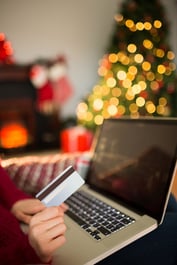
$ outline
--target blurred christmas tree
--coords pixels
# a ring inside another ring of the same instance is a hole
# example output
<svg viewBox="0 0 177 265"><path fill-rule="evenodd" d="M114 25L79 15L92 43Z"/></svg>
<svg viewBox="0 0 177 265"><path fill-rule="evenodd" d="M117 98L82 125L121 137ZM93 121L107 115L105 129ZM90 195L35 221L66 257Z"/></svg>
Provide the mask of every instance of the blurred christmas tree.
<svg viewBox="0 0 177 265"><path fill-rule="evenodd" d="M176 74L176 67L174 63L174 54L170 49L168 42L168 24L166 20L164 9L160 1L156 0L147 1L141 0L125 0L122 5L122 10L120 14L115 15L115 28L111 43L107 53L102 59L99 64L98 72L99 78L98 84L95 85L90 95L82 102L77 106L77 116L79 123L91 128L102 124L103 120L112 117L119 117L123 115L127 115L131 117L147 116L176 116L176 100L177 90L175 86Z"/></svg>
<svg viewBox="0 0 177 265"><path fill-rule="evenodd" d="M5 34L2 32L0 32L0 65L3 64L10 64L14 62L13 55L13 50L11 44L6 38Z"/></svg>

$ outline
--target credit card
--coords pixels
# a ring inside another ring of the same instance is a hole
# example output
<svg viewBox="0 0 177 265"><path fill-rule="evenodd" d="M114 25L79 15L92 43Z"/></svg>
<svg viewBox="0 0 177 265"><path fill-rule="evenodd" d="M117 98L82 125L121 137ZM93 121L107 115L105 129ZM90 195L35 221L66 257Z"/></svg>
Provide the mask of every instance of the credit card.
<svg viewBox="0 0 177 265"><path fill-rule="evenodd" d="M38 193L37 193L35 197L44 203L47 207L52 206L58 206L62 203L69 197L85 183L83 179L78 173L72 166L70 166L67 168L59 175L54 179L45 187Z"/></svg>

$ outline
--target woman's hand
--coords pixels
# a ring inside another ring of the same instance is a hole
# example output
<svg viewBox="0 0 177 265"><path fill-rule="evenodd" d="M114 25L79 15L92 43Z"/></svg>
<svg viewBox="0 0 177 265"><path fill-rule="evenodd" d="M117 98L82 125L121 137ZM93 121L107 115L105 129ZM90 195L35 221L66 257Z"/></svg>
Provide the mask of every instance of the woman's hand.
<svg viewBox="0 0 177 265"><path fill-rule="evenodd" d="M48 262L52 259L52 255L55 250L59 247L64 244L66 240L64 234L66 230L66 226L64 223L64 213L63 208L54 206L55 207L50 207L45 209L32 217L29 224L29 241L32 247L33 247L40 258L42 262Z"/></svg>
<svg viewBox="0 0 177 265"><path fill-rule="evenodd" d="M58 207L62 208L60 209L64 211L62 212L66 212L68 209L69 208L67 204L65 203L63 203Z"/></svg>
<svg viewBox="0 0 177 265"><path fill-rule="evenodd" d="M40 200L31 198L30 199L26 199L20 200L14 203L11 209L11 211L13 214L18 220L27 224L29 224L30 221L32 216L37 213L41 211L46 207ZM68 206L64 203L59 206L64 213L68 208Z"/></svg>
<svg viewBox="0 0 177 265"><path fill-rule="evenodd" d="M36 199L33 199L29 198L31 199L26 199L20 200L14 203L11 209L11 211L13 214L18 220L27 224L29 224L30 221L33 215L41 211L46 207L40 200Z"/></svg>

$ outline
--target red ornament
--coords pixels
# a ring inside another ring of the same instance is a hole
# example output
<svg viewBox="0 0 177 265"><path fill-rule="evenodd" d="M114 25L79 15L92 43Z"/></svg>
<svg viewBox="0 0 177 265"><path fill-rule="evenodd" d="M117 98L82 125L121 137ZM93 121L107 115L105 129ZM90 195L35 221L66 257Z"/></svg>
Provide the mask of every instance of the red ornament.
<svg viewBox="0 0 177 265"><path fill-rule="evenodd" d="M0 33L0 64L10 64L14 62L12 55L13 57L13 50L10 42L6 40L5 35L4 33Z"/></svg>
<svg viewBox="0 0 177 265"><path fill-rule="evenodd" d="M145 99L149 98L148 97L148 95L147 91L141 91L139 95Z"/></svg>

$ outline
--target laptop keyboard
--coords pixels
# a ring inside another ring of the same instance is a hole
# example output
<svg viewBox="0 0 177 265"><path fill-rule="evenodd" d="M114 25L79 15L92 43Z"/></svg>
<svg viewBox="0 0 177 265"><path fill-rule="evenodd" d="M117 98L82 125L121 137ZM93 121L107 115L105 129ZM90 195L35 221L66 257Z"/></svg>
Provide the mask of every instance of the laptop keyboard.
<svg viewBox="0 0 177 265"><path fill-rule="evenodd" d="M77 191L65 201L69 206L69 210L65 213L96 240L100 240L109 235L120 230L134 222L135 222L135 219L121 212L109 205L98 199L83 191Z"/></svg>

